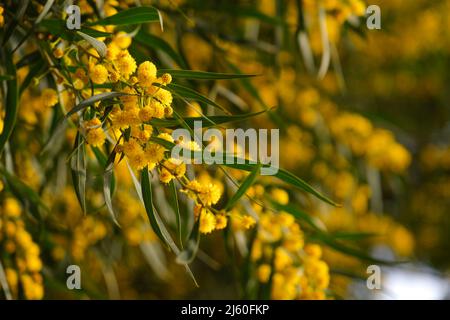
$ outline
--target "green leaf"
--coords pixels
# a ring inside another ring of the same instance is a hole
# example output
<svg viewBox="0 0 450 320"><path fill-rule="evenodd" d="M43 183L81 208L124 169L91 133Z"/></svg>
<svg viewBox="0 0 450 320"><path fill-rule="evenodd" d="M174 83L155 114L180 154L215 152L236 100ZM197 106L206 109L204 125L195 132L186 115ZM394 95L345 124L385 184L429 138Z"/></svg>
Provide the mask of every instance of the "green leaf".
<svg viewBox="0 0 450 320"><path fill-rule="evenodd" d="M131 8L127 10L121 11L116 14L106 18L96 21L92 22L87 25L123 25L129 25L145 23L150 22L156 22L160 20L160 16L158 12L155 8L146 6L138 7Z"/></svg>
<svg viewBox="0 0 450 320"><path fill-rule="evenodd" d="M176 262L180 264L187 264L191 263L194 259L198 251L199 247L200 240L199 223L200 225L199 219L194 225L186 245L186 248L182 251L180 253L176 258Z"/></svg>
<svg viewBox="0 0 450 320"><path fill-rule="evenodd" d="M167 85L165 88L179 96L186 99L191 100L202 102L220 109L221 110L229 114L229 112L221 106L217 104L217 103L202 95L194 90L184 86L172 83L172 84Z"/></svg>
<svg viewBox="0 0 450 320"><path fill-rule="evenodd" d="M183 118L185 123L190 127L193 128L195 121L202 121L203 128L212 127L220 124L236 122L246 120L264 113L268 111L266 110L256 112L237 115L209 116L207 118L203 117L191 117ZM165 119L152 119L150 122L151 125L158 127L167 127L165 128L176 127L182 125L182 121L178 119L172 118Z"/></svg>
<svg viewBox="0 0 450 320"><path fill-rule="evenodd" d="M232 79L254 77L257 75L251 74L242 74L222 73L210 72L200 71L188 70L166 69L159 69L158 74L159 76L165 73L168 73L174 78L194 79L199 80L211 80Z"/></svg>
<svg viewBox="0 0 450 320"><path fill-rule="evenodd" d="M303 180L302 179L287 171L282 169L279 169L279 170L275 175L277 178L289 184L305 191L311 194L325 202L334 206L335 206L339 207L340 205L335 202L318 191L316 190Z"/></svg>
<svg viewBox="0 0 450 320"><path fill-rule="evenodd" d="M115 178L113 169L116 152L114 150L108 158L107 158L100 149L96 147L92 147L92 149L100 165L100 166L104 168L103 177L103 193L106 207L111 216L112 219L115 224L120 227L117 217L112 204L112 197L114 193L115 185Z"/></svg>
<svg viewBox="0 0 450 320"><path fill-rule="evenodd" d="M76 33L77 30L71 30L67 29L66 25L66 21L59 19L46 19L39 22L39 27L43 28L51 34L59 36L66 40L74 40L80 38L81 40L81 36ZM113 34L106 32L100 31L87 27L82 26L79 31L87 35L95 38L104 37L109 37Z"/></svg>
<svg viewBox="0 0 450 320"><path fill-rule="evenodd" d="M149 174L148 168L147 167L141 170L141 190L145 208L152 228L155 233L160 239L163 243L167 245L167 241L161 230L160 226L155 214L152 196L152 189Z"/></svg>
<svg viewBox="0 0 450 320"><path fill-rule="evenodd" d="M339 239L342 240L355 241L359 241L380 236L379 234L370 232L335 232L330 234L331 237L337 240Z"/></svg>
<svg viewBox="0 0 450 320"><path fill-rule="evenodd" d="M273 176L283 181L288 184L313 195L319 199L331 205L339 207L340 205L336 203L312 187L307 183L298 177L291 173L283 169L278 168L278 170ZM226 154L218 152L218 159L219 155L223 160L223 165L229 167L246 171L252 171L259 164L252 163L247 159L239 158L233 155L233 163L227 163L226 158ZM160 144L168 149L172 149L175 145L175 144L165 140L154 137L150 139L155 142ZM199 151L193 152L187 148L185 154L190 154L195 156L196 154L200 153L203 158L203 152ZM262 165L261 168L270 168L270 165Z"/></svg>
<svg viewBox="0 0 450 320"><path fill-rule="evenodd" d="M14 78L14 76L10 75L0 75L0 81L4 81L13 80Z"/></svg>
<svg viewBox="0 0 450 320"><path fill-rule="evenodd" d="M68 112L65 116L66 119L77 112L82 110L88 106L92 105L97 102L102 100L111 99L122 96L127 95L126 93L114 92L104 92L106 93L102 93L92 96L85 100L81 102Z"/></svg>
<svg viewBox="0 0 450 320"><path fill-rule="evenodd" d="M97 39L82 32L78 31L77 34L83 38L85 40L95 49L102 58L106 56L107 50L105 43Z"/></svg>
<svg viewBox="0 0 450 320"><path fill-rule="evenodd" d="M181 217L179 205L178 201L178 197L175 183L172 179L169 183L169 186L172 197L172 203L176 216L177 233L179 238L180 246L182 249L183 247L183 241L181 223Z"/></svg>
<svg viewBox="0 0 450 320"><path fill-rule="evenodd" d="M141 29L134 38L134 40L142 45L156 50L160 50L167 54L171 58L182 68L187 68L187 65L184 59L164 40L159 37L152 35L148 33Z"/></svg>
<svg viewBox="0 0 450 320"><path fill-rule="evenodd" d="M132 175L134 183L141 200L143 203L150 221L152 228L160 239L177 255L179 256L180 250L175 243L171 237L170 234L164 225L163 222L155 209L153 205L152 192L151 184L149 176L148 168L146 166L141 172L141 189L139 192L138 189L139 182L134 178L134 174L130 171ZM197 282L192 272L187 264L184 264L184 267L196 286L198 287Z"/></svg>
<svg viewBox="0 0 450 320"><path fill-rule="evenodd" d="M319 199L331 205L339 207L340 205L336 203L312 187L307 183L300 178L289 172L283 169L279 168L277 173L272 176L274 176L288 184L313 195ZM256 164L248 163L248 159L244 164L237 163L238 159L237 156L233 164L229 163L224 163L225 166L247 171L251 171ZM270 168L270 165L263 165L263 168ZM240 159L242 161L246 159Z"/></svg>
<svg viewBox="0 0 450 320"><path fill-rule="evenodd" d="M15 125L18 113L18 105L19 97L18 82L16 76L16 70L15 65L12 59L13 55L5 50L3 53L3 60L7 74L13 76L13 78L6 81L6 86L7 90L6 95L4 110L5 110L5 114L3 122L3 129L0 135L0 154L2 153L5 146L10 137Z"/></svg>
<svg viewBox="0 0 450 320"><path fill-rule="evenodd" d="M225 208L225 210L230 210L252 185L255 181L260 172L261 165L259 164L255 166L251 172L245 179L240 186L236 192L231 198L227 204Z"/></svg>
<svg viewBox="0 0 450 320"><path fill-rule="evenodd" d="M315 230L317 231L324 230L324 226L322 222L316 218L304 212L298 208L290 204L284 205L277 202L272 199L270 199L272 206L278 211L283 211L290 214L296 218L296 219L304 221L309 225Z"/></svg>
<svg viewBox="0 0 450 320"><path fill-rule="evenodd" d="M78 132L75 141L74 152L70 160L71 164L71 168L72 180L77 198L84 213L86 213L86 191L85 193L86 185L86 164L85 145L82 137Z"/></svg>
<svg viewBox="0 0 450 320"><path fill-rule="evenodd" d="M30 0L24 0L19 3L18 1L13 4L16 5L20 6L15 8L9 8L16 14L12 16L12 17L10 21L4 28L2 44L3 47L7 42L13 33L17 28L18 23L22 20L22 18L25 13L30 2ZM5 14L4 12L3 15Z"/></svg>
<svg viewBox="0 0 450 320"><path fill-rule="evenodd" d="M315 235L317 240L328 246L333 249L342 253L356 258L362 260L372 263L384 265L395 265L405 263L408 261L389 261L375 258L370 256L365 252L359 249L347 246L333 239L331 235L324 233L318 233Z"/></svg>

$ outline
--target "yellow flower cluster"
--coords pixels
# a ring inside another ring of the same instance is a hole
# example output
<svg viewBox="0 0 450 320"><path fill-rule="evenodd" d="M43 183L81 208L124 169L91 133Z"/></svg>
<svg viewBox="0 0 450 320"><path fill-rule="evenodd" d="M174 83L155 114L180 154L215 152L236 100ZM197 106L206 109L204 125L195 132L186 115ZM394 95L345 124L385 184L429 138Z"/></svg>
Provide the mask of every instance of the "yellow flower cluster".
<svg viewBox="0 0 450 320"><path fill-rule="evenodd" d="M304 246L304 235L298 223L296 223L292 215L285 213L277 213L265 212L260 217L260 222L258 226L258 232L252 248L252 259L259 265L257 271L257 277L262 284L266 283L272 278L272 286L271 297L274 299L286 300L295 299L326 299L325 290L327 289L329 281L329 274L327 264L321 260L321 248L317 245L310 245Z"/></svg>
<svg viewBox="0 0 450 320"><path fill-rule="evenodd" d="M6 254L1 258L5 259L0 261L5 268L6 277L12 295L17 298L20 291L19 286L21 286L25 299L42 299L44 295L43 279L41 274L42 266L42 262L40 258L40 248L33 240L31 236L25 228L25 225L22 219L22 210L20 204L13 198L6 197L0 209L0 241L3 245L2 251Z"/></svg>
<svg viewBox="0 0 450 320"><path fill-rule="evenodd" d="M195 204L194 212L196 219L199 219L199 228L200 232L206 234L210 233L214 230L219 230L225 228L227 224L227 219L224 214L211 207L217 203L221 197L222 191L220 186L206 178L206 181L199 182L198 180L189 181L185 186L184 192L195 201L196 205Z"/></svg>

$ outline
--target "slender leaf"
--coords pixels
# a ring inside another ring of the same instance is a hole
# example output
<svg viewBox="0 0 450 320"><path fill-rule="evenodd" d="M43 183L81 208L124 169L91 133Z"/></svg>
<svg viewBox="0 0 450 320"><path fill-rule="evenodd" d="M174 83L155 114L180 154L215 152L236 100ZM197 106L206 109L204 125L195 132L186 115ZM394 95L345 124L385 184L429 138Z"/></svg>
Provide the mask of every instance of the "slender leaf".
<svg viewBox="0 0 450 320"><path fill-rule="evenodd" d="M261 165L259 164L255 166L251 172L242 183L236 192L231 198L227 204L225 208L225 210L230 210L237 202L246 192L253 184L255 181L260 172Z"/></svg>
<svg viewBox="0 0 450 320"><path fill-rule="evenodd" d="M170 83L166 88L183 98L185 98L189 100L192 100L202 102L220 109L221 110L227 113L230 113L220 105L192 89L185 87L181 85Z"/></svg>
<svg viewBox="0 0 450 320"><path fill-rule="evenodd" d="M4 105L5 114L3 122L3 129L0 135L0 154L2 153L5 146L15 126L16 121L18 113L18 102L19 98L18 83L16 76L16 69L12 59L12 54L5 50L3 53L3 60L5 63L5 67L7 74L12 75L13 78L6 81L6 85L7 89L6 96L5 107Z"/></svg>
<svg viewBox="0 0 450 320"><path fill-rule="evenodd" d="M241 74L223 73L209 72L201 71L187 70L167 69L158 69L158 75L161 75L165 73L168 73L174 78L194 79L199 80L211 80L232 79L254 77L257 75L251 74L245 74L239 73Z"/></svg>
<svg viewBox="0 0 450 320"><path fill-rule="evenodd" d="M86 165L85 145L82 137L78 132L77 134L74 146L74 153L71 159L71 168L72 180L77 198L84 213L86 213Z"/></svg>
<svg viewBox="0 0 450 320"><path fill-rule="evenodd" d="M189 117L183 118L184 122L190 127L193 128L194 122L198 121L202 121L203 128L212 127L221 124L227 123L231 123L245 120L262 114L268 111L264 110L258 112L241 114L239 115L224 115L203 117ZM173 118L168 118L166 119L153 119L149 122L154 126L159 127L176 127L182 124L181 120Z"/></svg>
<svg viewBox="0 0 450 320"><path fill-rule="evenodd" d="M93 96L81 102L68 112L65 116L66 119L77 112L82 110L88 106L93 105L94 103L108 99L111 99L125 95L127 95L125 93L115 92L104 92L106 93L101 93Z"/></svg>
<svg viewBox="0 0 450 320"><path fill-rule="evenodd" d="M156 50L160 50L167 54L170 58L174 60L179 66L183 68L187 68L187 65L184 59L164 40L159 37L152 35L148 33L141 29L138 34L134 38L134 40L142 45Z"/></svg>
<svg viewBox="0 0 450 320"><path fill-rule="evenodd" d="M149 174L148 168L147 167L141 170L141 190L145 208L152 228L155 233L160 239L163 243L167 244L166 239L162 233L161 229L157 220L155 214L152 196L152 189Z"/></svg>
<svg viewBox="0 0 450 320"><path fill-rule="evenodd" d="M176 261L177 263L182 264L187 264L191 263L194 259L198 251L199 247L200 240L199 223L200 225L199 219L194 225L186 245L186 248L177 256Z"/></svg>
<svg viewBox="0 0 450 320"><path fill-rule="evenodd" d="M183 241L181 223L181 217L179 205L177 192L175 183L172 179L169 184L169 186L172 197L173 202L172 202L176 216L177 232L179 238L180 246L182 249L183 247Z"/></svg>
<svg viewBox="0 0 450 320"><path fill-rule="evenodd" d="M131 8L127 10L121 11L116 14L103 19L92 22L86 25L129 25L145 23L150 22L155 22L161 20L158 12L155 8L146 6L138 7Z"/></svg>
<svg viewBox="0 0 450 320"><path fill-rule="evenodd" d="M98 53L101 57L105 57L107 52L107 48L104 42L101 41L97 39L82 32L78 31L77 34L80 36L90 44Z"/></svg>
<svg viewBox="0 0 450 320"><path fill-rule="evenodd" d="M290 214L296 218L296 219L304 221L308 224L314 229L318 231L320 230L324 230L324 228L323 224L314 217L308 214L296 207L290 204L284 205L277 202L272 199L271 198L271 203L275 209L279 211L283 211Z"/></svg>

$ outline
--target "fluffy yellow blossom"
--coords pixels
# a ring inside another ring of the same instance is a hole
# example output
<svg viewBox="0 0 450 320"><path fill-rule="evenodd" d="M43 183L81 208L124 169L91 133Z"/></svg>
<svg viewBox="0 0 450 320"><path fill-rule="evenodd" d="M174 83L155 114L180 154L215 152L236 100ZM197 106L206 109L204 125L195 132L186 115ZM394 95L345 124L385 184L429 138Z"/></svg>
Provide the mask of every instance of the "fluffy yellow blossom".
<svg viewBox="0 0 450 320"><path fill-rule="evenodd" d="M165 148L162 146L158 144L154 143L148 143L145 149L145 154L147 159L149 163L157 163L163 160L164 156Z"/></svg>
<svg viewBox="0 0 450 320"><path fill-rule="evenodd" d="M101 122L98 118L94 118L94 119L88 121L86 126L87 128L86 139L87 143L95 147L99 147L103 145L105 141L106 136L101 126Z"/></svg>
<svg viewBox="0 0 450 320"><path fill-rule="evenodd" d="M159 177L161 182L165 183L169 183L174 177L169 170L168 170L164 167L163 167L160 172Z"/></svg>
<svg viewBox="0 0 450 320"><path fill-rule="evenodd" d="M89 76L93 83L96 84L102 84L106 82L108 78L108 72L106 68L102 65L100 64L98 64L96 65L90 69Z"/></svg>
<svg viewBox="0 0 450 320"><path fill-rule="evenodd" d="M129 51L124 50L117 55L115 62L114 62L118 70L122 76L126 79L127 79L131 76L130 75L134 73L137 67L136 62L132 56L127 52Z"/></svg>
<svg viewBox="0 0 450 320"><path fill-rule="evenodd" d="M144 87L148 87L151 86L156 79L156 74L157 70L155 66L152 62L148 61L142 62L139 66L137 73L139 84Z"/></svg>
<svg viewBox="0 0 450 320"><path fill-rule="evenodd" d="M263 264L259 266L257 272L258 280L262 283L267 283L269 279L271 272L271 268L269 264Z"/></svg>
<svg viewBox="0 0 450 320"><path fill-rule="evenodd" d="M210 183L206 185L202 185L198 193L198 197L202 204L209 206L216 204L219 200L221 196L221 191L218 185L211 183Z"/></svg>
<svg viewBox="0 0 450 320"><path fill-rule="evenodd" d="M215 225L216 230L220 230L226 228L227 224L227 218L225 214L221 213L220 213L216 215L216 227Z"/></svg>
<svg viewBox="0 0 450 320"><path fill-rule="evenodd" d="M45 107L51 107L55 106L58 102L58 97L57 93L54 89L48 88L47 88L43 90L41 95L42 103L43 103Z"/></svg>
<svg viewBox="0 0 450 320"><path fill-rule="evenodd" d="M120 31L113 37L113 42L121 49L127 49L131 44L132 40L131 38L126 32Z"/></svg>
<svg viewBox="0 0 450 320"><path fill-rule="evenodd" d="M213 213L212 213L208 210L204 208L201 211L200 215L199 230L200 232L206 234L210 233L215 229L216 223L216 219Z"/></svg>

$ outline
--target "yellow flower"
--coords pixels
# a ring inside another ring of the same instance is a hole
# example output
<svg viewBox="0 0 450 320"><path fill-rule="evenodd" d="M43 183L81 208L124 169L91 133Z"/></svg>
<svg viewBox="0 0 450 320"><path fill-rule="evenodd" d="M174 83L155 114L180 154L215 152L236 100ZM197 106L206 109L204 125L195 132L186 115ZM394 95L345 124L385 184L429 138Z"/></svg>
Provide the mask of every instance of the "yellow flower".
<svg viewBox="0 0 450 320"><path fill-rule="evenodd" d="M136 62L132 56L127 52L129 51L124 50L123 52L119 53L115 61L115 64L117 68L120 73L124 78L128 79L130 75L134 73L137 67Z"/></svg>
<svg viewBox="0 0 450 320"><path fill-rule="evenodd" d="M165 183L169 183L174 177L167 169L163 167L159 175L160 179L161 182Z"/></svg>
<svg viewBox="0 0 450 320"><path fill-rule="evenodd" d="M96 147L99 147L103 145L105 141L106 136L101 126L101 122L98 118L94 118L94 119L87 121L86 125L87 129L86 137L87 143L92 145Z"/></svg>
<svg viewBox="0 0 450 320"><path fill-rule="evenodd" d="M86 135L86 139L87 143L95 147L99 147L103 145L105 141L106 136L102 128L97 128L88 130Z"/></svg>
<svg viewBox="0 0 450 320"><path fill-rule="evenodd" d="M219 186L215 185L217 184L210 183L209 184L202 186L198 195L198 196L200 200L204 205L209 206L216 204L219 200L221 196L221 192Z"/></svg>
<svg viewBox="0 0 450 320"><path fill-rule="evenodd" d="M57 93L54 89L48 88L47 88L43 90L41 96L42 101L45 107L52 107L58 103L58 97Z"/></svg>
<svg viewBox="0 0 450 320"><path fill-rule="evenodd" d="M144 106L146 107L141 108L139 112L139 117L142 122L146 122L151 120L154 114L154 109L148 106Z"/></svg>
<svg viewBox="0 0 450 320"><path fill-rule="evenodd" d="M151 86L156 79L156 74L157 70L155 66L152 62L146 61L142 63L139 66L137 73L139 84L144 87L147 87Z"/></svg>
<svg viewBox="0 0 450 320"><path fill-rule="evenodd" d="M170 106L173 100L173 97L170 91L164 89L160 89L155 93L154 97L164 106Z"/></svg>
<svg viewBox="0 0 450 320"><path fill-rule="evenodd" d="M19 203L16 199L12 198L6 198L4 202L3 209L3 211L8 217L15 218L19 217L21 213L21 207Z"/></svg>
<svg viewBox="0 0 450 320"><path fill-rule="evenodd" d="M244 215L241 220L241 224L243 228L248 229L249 229L254 226L256 222L254 218L248 215Z"/></svg>
<svg viewBox="0 0 450 320"><path fill-rule="evenodd" d="M305 253L309 256L318 259L320 259L322 254L322 250L320 246L316 244L307 244L304 248Z"/></svg>
<svg viewBox="0 0 450 320"><path fill-rule="evenodd" d="M170 74L166 73L164 73L161 77L161 79L162 83L166 85L171 83L172 81L172 76Z"/></svg>
<svg viewBox="0 0 450 320"><path fill-rule="evenodd" d="M161 161L164 157L165 148L162 146L158 144L154 143L148 143L146 147L145 152L147 159L149 163L157 163Z"/></svg>
<svg viewBox="0 0 450 320"><path fill-rule="evenodd" d="M127 49L131 44L132 40L131 38L126 32L120 31L114 36L113 41L120 49Z"/></svg>
<svg viewBox="0 0 450 320"><path fill-rule="evenodd" d="M216 215L216 227L215 225L216 230L220 230L226 228L227 224L227 218L225 214L221 213Z"/></svg>
<svg viewBox="0 0 450 320"><path fill-rule="evenodd" d="M124 153L128 156L133 154L138 153L143 151L141 146L136 139L131 139L128 141L123 143L122 148Z"/></svg>
<svg viewBox="0 0 450 320"><path fill-rule="evenodd" d="M269 279L271 273L271 269L270 265L266 264L263 264L258 267L257 272L258 280L262 283L266 283Z"/></svg>
<svg viewBox="0 0 450 320"><path fill-rule="evenodd" d="M288 193L284 190L279 188L274 188L276 189L271 190L271 195L274 199L275 200L281 204L286 205L287 205L289 201L289 197Z"/></svg>
<svg viewBox="0 0 450 320"><path fill-rule="evenodd" d="M106 68L103 65L99 64L91 68L90 72L89 73L90 78L94 84L102 84L106 82L108 78L108 72Z"/></svg>
<svg viewBox="0 0 450 320"><path fill-rule="evenodd" d="M202 233L206 234L210 233L215 229L216 223L216 219L214 215L208 210L207 209L203 208L200 215L200 220L199 231Z"/></svg>

